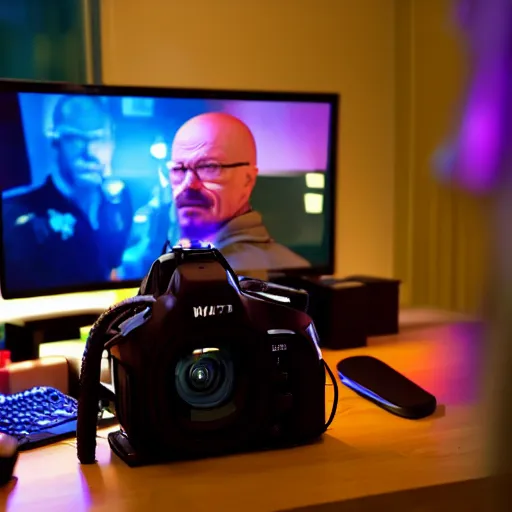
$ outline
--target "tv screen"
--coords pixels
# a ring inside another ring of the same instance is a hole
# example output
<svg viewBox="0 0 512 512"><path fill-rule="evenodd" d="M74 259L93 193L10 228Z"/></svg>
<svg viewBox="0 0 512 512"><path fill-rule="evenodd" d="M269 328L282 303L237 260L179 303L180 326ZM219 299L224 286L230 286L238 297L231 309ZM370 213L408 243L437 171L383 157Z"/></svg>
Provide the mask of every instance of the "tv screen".
<svg viewBox="0 0 512 512"><path fill-rule="evenodd" d="M0 81L0 111L1 267L0 284L4 299L137 285L166 245L202 240L217 246L237 273L245 274L280 271L332 273L333 260L334 174L338 96L327 94L270 93L80 86Z"/></svg>

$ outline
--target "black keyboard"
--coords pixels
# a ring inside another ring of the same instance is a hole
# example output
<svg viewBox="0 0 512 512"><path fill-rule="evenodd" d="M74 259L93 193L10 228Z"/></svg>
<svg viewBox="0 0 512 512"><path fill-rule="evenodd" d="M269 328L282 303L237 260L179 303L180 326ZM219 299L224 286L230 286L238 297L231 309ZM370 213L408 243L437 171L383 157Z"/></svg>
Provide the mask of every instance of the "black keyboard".
<svg viewBox="0 0 512 512"><path fill-rule="evenodd" d="M10 395L0 394L0 432L13 436L18 440L20 450L37 447L76 434L77 400L64 394L58 390L50 387L35 387L26 391Z"/></svg>

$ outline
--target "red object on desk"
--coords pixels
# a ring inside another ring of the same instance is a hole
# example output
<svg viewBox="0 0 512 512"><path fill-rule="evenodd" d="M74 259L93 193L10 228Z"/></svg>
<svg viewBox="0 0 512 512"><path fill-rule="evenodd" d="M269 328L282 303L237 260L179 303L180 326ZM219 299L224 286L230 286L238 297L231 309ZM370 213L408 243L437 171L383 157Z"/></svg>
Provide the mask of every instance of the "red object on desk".
<svg viewBox="0 0 512 512"><path fill-rule="evenodd" d="M11 362L11 352L7 350L0 350L0 369L2 369L9 365Z"/></svg>
<svg viewBox="0 0 512 512"><path fill-rule="evenodd" d="M11 357L10 351L6 350L0 350L0 393L7 394L9 393L9 372L7 368L11 363L10 357Z"/></svg>

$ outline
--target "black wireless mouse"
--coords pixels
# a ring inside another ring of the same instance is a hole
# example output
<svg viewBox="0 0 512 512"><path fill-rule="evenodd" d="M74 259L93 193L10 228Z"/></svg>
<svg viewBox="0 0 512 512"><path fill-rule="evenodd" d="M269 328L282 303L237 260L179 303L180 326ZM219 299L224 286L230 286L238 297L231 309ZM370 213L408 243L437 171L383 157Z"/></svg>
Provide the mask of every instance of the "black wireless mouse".
<svg viewBox="0 0 512 512"><path fill-rule="evenodd" d="M0 486L6 485L11 479L13 475L14 469L18 456L18 443L15 438L0 432Z"/></svg>

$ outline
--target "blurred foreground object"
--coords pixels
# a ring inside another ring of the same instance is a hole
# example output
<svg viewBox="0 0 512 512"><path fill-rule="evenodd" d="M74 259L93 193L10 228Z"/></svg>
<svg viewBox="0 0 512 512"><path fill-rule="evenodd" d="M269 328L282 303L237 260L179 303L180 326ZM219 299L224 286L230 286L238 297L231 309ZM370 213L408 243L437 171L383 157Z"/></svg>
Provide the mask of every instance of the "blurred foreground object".
<svg viewBox="0 0 512 512"><path fill-rule="evenodd" d="M463 30L470 61L470 76L463 104L461 119L452 143L443 151L438 162L443 179L477 192L488 192L493 190L506 180L506 175L512 171L506 163L510 158L511 123L512 79L512 0L462 0L458 4L457 18Z"/></svg>
<svg viewBox="0 0 512 512"><path fill-rule="evenodd" d="M512 393L512 107L512 0L464 0L457 3L457 16L465 36L471 67L459 125L452 142L442 153L438 163L443 179L471 191L489 195L492 202L491 222L489 226L491 236L489 284L486 297L487 313L484 412L485 438L490 472L494 477L488 510L509 510L512 497L512 410L510 399Z"/></svg>

